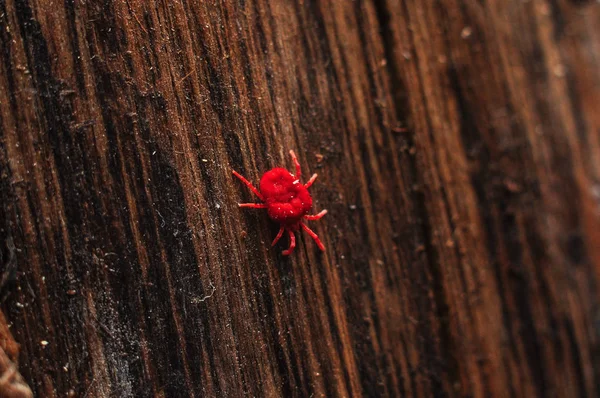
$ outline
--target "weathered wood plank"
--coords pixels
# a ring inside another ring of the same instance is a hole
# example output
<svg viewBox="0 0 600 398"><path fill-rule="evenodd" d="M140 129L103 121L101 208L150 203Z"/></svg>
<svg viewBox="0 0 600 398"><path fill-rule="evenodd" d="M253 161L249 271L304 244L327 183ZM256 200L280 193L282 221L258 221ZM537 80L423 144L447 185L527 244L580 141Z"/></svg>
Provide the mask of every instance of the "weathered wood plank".
<svg viewBox="0 0 600 398"><path fill-rule="evenodd" d="M598 350L598 278L600 274L600 60L600 6L594 1L397 1L94 1L0 0L0 230L2 234L2 265L10 279L3 289L3 309L21 346L20 371L38 396L473 396L596 396L600 392ZM329 209L329 215L313 225L327 247L321 254L307 235L300 238L298 250L288 258L268 246L278 229L263 212L237 209L236 203L252 197L230 174L233 167L255 182L270 167L289 164L287 150L296 150L306 174L319 172L313 191L316 210Z"/></svg>

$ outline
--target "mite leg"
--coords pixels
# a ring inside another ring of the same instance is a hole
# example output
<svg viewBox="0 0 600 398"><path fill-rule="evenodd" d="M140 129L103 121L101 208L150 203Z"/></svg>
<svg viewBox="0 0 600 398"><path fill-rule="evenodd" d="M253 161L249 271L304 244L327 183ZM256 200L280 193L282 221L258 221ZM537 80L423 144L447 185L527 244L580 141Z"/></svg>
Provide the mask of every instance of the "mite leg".
<svg viewBox="0 0 600 398"><path fill-rule="evenodd" d="M318 174L314 173L309 180L305 185L305 189L306 187L307 189L311 186L312 186L314 182L318 176Z"/></svg>
<svg viewBox="0 0 600 398"><path fill-rule="evenodd" d="M268 206L267 204L257 203L239 203L238 206L242 208L249 208L264 209L268 208Z"/></svg>
<svg viewBox="0 0 600 398"><path fill-rule="evenodd" d="M264 198L260 192L246 179L241 175L234 170L232 170L232 174L242 181L261 201L264 201Z"/></svg>
<svg viewBox="0 0 600 398"><path fill-rule="evenodd" d="M324 251L325 249L324 245L323 244L320 240L317 234L314 232L304 224L302 223L300 223L301 227L308 233L315 242L321 251Z"/></svg>
<svg viewBox="0 0 600 398"><path fill-rule="evenodd" d="M308 220L318 220L324 216L326 213L327 215L327 210L322 210L322 211L315 215L305 215L304 218Z"/></svg>
<svg viewBox="0 0 600 398"><path fill-rule="evenodd" d="M282 236L285 229L283 226L281 226L277 235L273 241L271 246L273 247L279 241Z"/></svg>
<svg viewBox="0 0 600 398"><path fill-rule="evenodd" d="M300 179L301 175L301 167L295 154L293 150L290 150L290 155L294 163L296 169L296 173L295 177L298 179Z"/></svg>
<svg viewBox="0 0 600 398"><path fill-rule="evenodd" d="M290 229L288 229L289 236L290 240L290 245L288 249L283 251L282 254L286 256L291 254L294 250L296 243L294 232Z"/></svg>

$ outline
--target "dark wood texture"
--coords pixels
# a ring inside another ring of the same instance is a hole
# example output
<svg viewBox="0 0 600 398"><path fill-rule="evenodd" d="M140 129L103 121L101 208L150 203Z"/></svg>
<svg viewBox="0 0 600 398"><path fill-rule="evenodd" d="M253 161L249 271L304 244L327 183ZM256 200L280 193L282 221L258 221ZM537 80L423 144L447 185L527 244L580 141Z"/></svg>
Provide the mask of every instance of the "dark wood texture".
<svg viewBox="0 0 600 398"><path fill-rule="evenodd" d="M19 369L38 397L445 396L593 397L600 395L600 301L600 4L590 0L380 0L376 1L246 0L0 0L0 215L3 309L21 349ZM296 149L305 173L321 174L312 190L316 210L329 209L329 215L313 225L328 249L322 255L305 233L289 259L268 246L278 230L262 210L239 209L235 203L254 199L231 175L232 167L256 182L269 167L290 164L286 151Z"/></svg>

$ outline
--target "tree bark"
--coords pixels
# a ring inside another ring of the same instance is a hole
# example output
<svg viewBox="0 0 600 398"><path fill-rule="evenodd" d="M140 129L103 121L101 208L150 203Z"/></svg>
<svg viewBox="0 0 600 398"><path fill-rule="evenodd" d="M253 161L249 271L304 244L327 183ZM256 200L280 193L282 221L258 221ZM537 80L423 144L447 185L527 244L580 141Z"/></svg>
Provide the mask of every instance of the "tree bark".
<svg viewBox="0 0 600 398"><path fill-rule="evenodd" d="M0 0L0 221L3 311L20 346L20 371L37 397L446 396L594 397L600 395L600 311L598 289L600 269L600 3L589 0L436 0L286 1ZM299 156L304 174L320 173L312 190L315 211L330 211L322 220L310 223L327 247L322 254L307 234L298 235L298 247L290 257L280 254L287 242L269 247L279 227L260 209L239 209L236 204L256 199L230 172L233 168L255 183L272 166L292 167L287 154L292 148Z"/></svg>

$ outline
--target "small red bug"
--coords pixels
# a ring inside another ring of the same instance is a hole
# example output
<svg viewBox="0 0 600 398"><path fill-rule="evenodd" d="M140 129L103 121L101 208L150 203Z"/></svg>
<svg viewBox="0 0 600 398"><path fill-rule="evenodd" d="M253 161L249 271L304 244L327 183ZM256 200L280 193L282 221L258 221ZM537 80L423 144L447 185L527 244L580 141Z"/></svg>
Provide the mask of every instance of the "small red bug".
<svg viewBox="0 0 600 398"><path fill-rule="evenodd" d="M317 173L313 174L306 184L300 184L301 168L294 151L290 150L290 155L295 165L296 175L283 168L273 168L262 175L259 185L260 191L255 188L251 183L233 169L232 173L246 185L263 203L241 203L239 207L267 209L269 217L280 224L280 229L271 246L275 246L286 230L289 234L290 244L288 249L281 253L287 256L293 252L296 242L294 232L301 228L305 230L316 243L320 250L324 251L325 247L315 232L305 225L301 220L318 220L326 214L328 210L323 210L315 215L307 215L312 206L312 198L308 190L317 178Z"/></svg>

